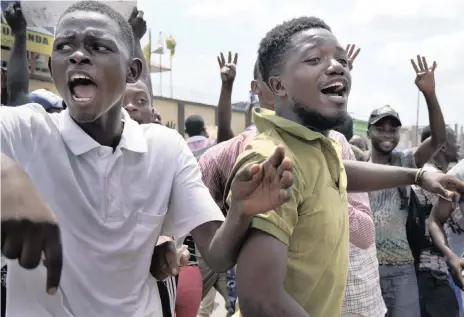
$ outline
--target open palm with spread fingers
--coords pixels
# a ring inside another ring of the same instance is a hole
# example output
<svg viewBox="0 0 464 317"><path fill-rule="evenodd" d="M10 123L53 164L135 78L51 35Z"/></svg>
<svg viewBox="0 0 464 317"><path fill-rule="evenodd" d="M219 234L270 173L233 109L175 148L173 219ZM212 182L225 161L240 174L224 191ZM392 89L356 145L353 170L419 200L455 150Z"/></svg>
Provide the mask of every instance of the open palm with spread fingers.
<svg viewBox="0 0 464 317"><path fill-rule="evenodd" d="M236 174L231 185L232 201L240 211L249 216L252 216L272 210L280 206L290 198L290 193L293 182L292 165L290 160L285 157L285 152L283 146L278 146L270 157L261 164L253 164L242 169Z"/></svg>
<svg viewBox="0 0 464 317"><path fill-rule="evenodd" d="M221 51L220 56L217 56L218 63L220 68L221 79L223 83L226 83L231 84L234 82L236 75L236 67L238 58L238 54L236 52L232 61L232 54L229 50L228 56L227 63L222 52Z"/></svg>
<svg viewBox="0 0 464 317"><path fill-rule="evenodd" d="M423 56L417 55L417 62L413 59L411 59L411 63L416 73L416 77L415 82L416 85L422 93L426 94L435 92L435 74L434 74L437 64L434 60L432 67L429 68L426 58Z"/></svg>

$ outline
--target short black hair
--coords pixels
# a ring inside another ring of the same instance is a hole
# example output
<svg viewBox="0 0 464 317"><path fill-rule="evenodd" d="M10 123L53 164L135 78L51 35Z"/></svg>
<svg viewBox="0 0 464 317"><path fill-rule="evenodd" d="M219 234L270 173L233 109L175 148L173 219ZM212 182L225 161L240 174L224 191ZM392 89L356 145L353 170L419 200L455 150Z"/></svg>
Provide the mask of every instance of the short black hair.
<svg viewBox="0 0 464 317"><path fill-rule="evenodd" d="M120 14L107 5L101 2L95 1L80 1L70 6L63 14L60 19L65 15L69 13L80 11L87 12L96 12L106 16L117 22L121 30L122 36L125 42L129 49L130 57L133 58L134 56L135 41L132 28L127 20Z"/></svg>
<svg viewBox="0 0 464 317"><path fill-rule="evenodd" d="M254 66L253 73L253 78L254 80L258 80L259 76L259 59L257 59Z"/></svg>
<svg viewBox="0 0 464 317"><path fill-rule="evenodd" d="M421 143L423 142L430 137L431 137L431 132L430 125L429 125L425 127L424 127L421 132ZM455 133L453 129L448 125L446 125L446 131L447 137L449 133Z"/></svg>
<svg viewBox="0 0 464 317"><path fill-rule="evenodd" d="M321 28L332 32L330 27L322 20L316 17L300 17L285 22L275 27L270 31L266 35L261 41L258 50L259 72L263 81L267 83L270 77L276 75L276 72L280 69L282 60L285 53L288 49L293 36L294 35L304 30L315 28Z"/></svg>
<svg viewBox="0 0 464 317"><path fill-rule="evenodd" d="M341 123L332 129L344 135L348 142L349 141L350 141L354 134L354 123L353 118L349 115L347 114L343 119Z"/></svg>
<svg viewBox="0 0 464 317"><path fill-rule="evenodd" d="M202 135L205 129L205 125L204 121L202 117L198 115L190 115L185 121L185 131L188 135L190 137L200 135Z"/></svg>

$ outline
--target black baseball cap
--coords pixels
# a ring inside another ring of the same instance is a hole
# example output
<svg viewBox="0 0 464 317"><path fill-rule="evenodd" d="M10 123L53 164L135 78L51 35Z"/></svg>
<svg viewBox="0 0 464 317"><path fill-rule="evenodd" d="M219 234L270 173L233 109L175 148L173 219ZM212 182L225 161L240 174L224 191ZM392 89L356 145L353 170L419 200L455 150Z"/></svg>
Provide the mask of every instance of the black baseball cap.
<svg viewBox="0 0 464 317"><path fill-rule="evenodd" d="M387 105L380 108L373 110L370 116L368 121L368 125L376 124L378 122L383 119L388 117L396 119L400 127L402 125L398 112L396 112L393 108L388 105Z"/></svg>

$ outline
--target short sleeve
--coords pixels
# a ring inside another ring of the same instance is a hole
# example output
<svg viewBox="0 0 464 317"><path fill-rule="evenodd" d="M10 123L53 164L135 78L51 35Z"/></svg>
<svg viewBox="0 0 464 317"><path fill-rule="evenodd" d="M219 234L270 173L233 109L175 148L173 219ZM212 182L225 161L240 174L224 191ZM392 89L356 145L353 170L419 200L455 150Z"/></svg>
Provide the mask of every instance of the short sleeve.
<svg viewBox="0 0 464 317"><path fill-rule="evenodd" d="M253 217L251 227L262 231L276 238L286 245L288 246L291 237L298 221L298 209L300 197L299 184L298 174L294 172L294 182L289 200L278 208L258 215ZM251 151L245 152L238 158L228 182L226 189L228 205L230 204L231 196L230 188L234 177L237 173L246 168L248 168L253 164L258 164L264 162L270 154L266 155L262 153Z"/></svg>
<svg viewBox="0 0 464 317"><path fill-rule="evenodd" d="M27 167L33 157L40 140L40 129L46 126L45 116L47 115L43 107L37 104L28 104L17 107L12 107L4 106L0 107L0 126L1 152L9 157L23 168Z"/></svg>
<svg viewBox="0 0 464 317"><path fill-rule="evenodd" d="M178 154L173 158L177 163L176 171L173 180L170 200L166 217L163 224L161 235L172 236L176 238L186 236L194 229L207 222L216 221L224 221L224 216L211 196L209 191L201 180L201 173L197 161L180 135L176 133L176 140L173 140L172 146L178 147L178 151L173 152Z"/></svg>

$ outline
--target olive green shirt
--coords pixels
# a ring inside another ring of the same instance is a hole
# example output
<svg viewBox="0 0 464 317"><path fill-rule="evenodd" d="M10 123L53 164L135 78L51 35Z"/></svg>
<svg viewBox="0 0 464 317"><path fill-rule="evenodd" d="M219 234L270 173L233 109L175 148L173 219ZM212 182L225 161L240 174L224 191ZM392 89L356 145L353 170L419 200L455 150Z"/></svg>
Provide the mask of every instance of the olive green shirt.
<svg viewBox="0 0 464 317"><path fill-rule="evenodd" d="M283 144L286 155L293 163L294 184L292 187L290 200L277 209L254 217L252 221L252 227L270 234L288 247L288 256L286 278L284 286L287 293L312 317L340 317L346 281L348 264L349 240L347 194L346 190L347 178L341 159L341 147L337 142L296 123L277 116L271 111L256 108L253 119L260 134L247 146L245 151L238 158L226 188L226 196L234 175L241 169L255 163L261 163L272 155L277 145ZM240 311L235 316L241 316Z"/></svg>

